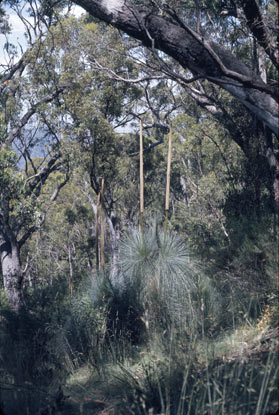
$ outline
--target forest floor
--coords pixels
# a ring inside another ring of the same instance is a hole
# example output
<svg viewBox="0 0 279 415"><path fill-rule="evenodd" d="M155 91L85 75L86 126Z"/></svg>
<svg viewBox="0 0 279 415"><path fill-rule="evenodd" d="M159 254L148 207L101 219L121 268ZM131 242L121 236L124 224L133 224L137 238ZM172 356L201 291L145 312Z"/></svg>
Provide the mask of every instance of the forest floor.
<svg viewBox="0 0 279 415"><path fill-rule="evenodd" d="M279 328L268 329L261 332L255 332L255 328L249 327L236 330L232 335L230 339L226 338L226 345L224 339L216 340L209 345L207 357L201 351L199 356L200 364L200 370L205 371L209 362L205 360L210 358L210 366L213 370L216 368L223 370L225 366L229 366L238 361L244 364L246 363L255 365L260 370L264 368L268 355L273 354L278 355L279 345ZM73 371L67 382L64 392L67 397L62 414L73 415L117 415L114 409L114 397L109 395L108 390L110 389L108 383L113 378L100 375L92 368L86 365ZM141 362L142 353L140 353L138 362L126 362L130 365L129 370L133 371ZM279 404L277 400L272 407L272 414L278 414ZM201 344L200 350L204 349Z"/></svg>

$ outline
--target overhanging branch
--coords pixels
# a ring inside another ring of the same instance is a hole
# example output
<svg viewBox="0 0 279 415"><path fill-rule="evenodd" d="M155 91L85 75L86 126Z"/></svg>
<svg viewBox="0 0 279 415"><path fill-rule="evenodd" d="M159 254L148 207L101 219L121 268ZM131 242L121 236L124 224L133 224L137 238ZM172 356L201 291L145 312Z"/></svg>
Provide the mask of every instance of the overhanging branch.
<svg viewBox="0 0 279 415"><path fill-rule="evenodd" d="M179 25L185 30L196 40L201 44L214 60L217 64L222 74L230 78L243 84L247 88L253 88L266 93L272 96L278 103L278 96L277 91L269 87L259 80L255 80L251 77L238 73L227 68L208 42L200 35L194 31L180 19L176 12L171 8L167 5L165 7L169 15L176 20ZM209 77L205 76L210 80L214 81L216 78L216 76Z"/></svg>
<svg viewBox="0 0 279 415"><path fill-rule="evenodd" d="M185 69L189 69L194 75L203 77L218 85L235 97L253 114L263 122L277 135L279 134L278 119L278 104L275 90L264 83L257 74L253 73L251 69L229 51L219 45L204 40L196 33L185 29L174 17L158 15L158 10L154 10L150 7L138 6L127 0L117 0L113 1L103 0L75 0L75 3L81 6L90 14L126 33L130 36L141 41L144 46L153 47L162 51L173 58ZM144 28L140 22L144 20ZM148 38L146 29L150 36ZM139 15L140 19L135 17Z"/></svg>

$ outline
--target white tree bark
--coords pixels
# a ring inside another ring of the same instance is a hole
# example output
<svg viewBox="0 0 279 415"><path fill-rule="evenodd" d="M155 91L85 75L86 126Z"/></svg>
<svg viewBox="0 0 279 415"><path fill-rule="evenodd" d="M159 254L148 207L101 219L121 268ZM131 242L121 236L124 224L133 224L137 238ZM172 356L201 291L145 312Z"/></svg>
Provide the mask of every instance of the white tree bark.
<svg viewBox="0 0 279 415"><path fill-rule="evenodd" d="M7 295L9 304L16 313L24 303L23 296L22 288L22 284L23 274L21 269L19 248L16 242L4 237L3 235L0 235L0 250L1 268L3 277L3 281L4 289Z"/></svg>

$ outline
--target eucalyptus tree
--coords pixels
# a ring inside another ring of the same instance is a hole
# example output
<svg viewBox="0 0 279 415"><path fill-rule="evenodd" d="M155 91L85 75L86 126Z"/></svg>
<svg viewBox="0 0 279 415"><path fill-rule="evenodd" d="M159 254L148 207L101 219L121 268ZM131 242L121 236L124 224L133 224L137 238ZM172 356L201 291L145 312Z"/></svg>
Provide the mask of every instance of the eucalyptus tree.
<svg viewBox="0 0 279 415"><path fill-rule="evenodd" d="M223 2L186 2L174 1L168 4L157 1L145 1L141 2L121 0L111 1L77 0L75 3L80 5L91 15L123 31L149 48L160 63L161 70L168 73L188 90L189 94L201 105L226 121L226 126L233 132L233 123L229 114L218 104L220 91L226 91L247 109L247 111L258 119L262 129L264 152L273 180L273 191L275 199L279 201L279 167L274 136L278 136L278 94L272 78L278 69L278 53L276 46L277 19L274 0L259 5L255 0L243 2L232 1L227 4ZM260 63L253 67L247 62L245 48L241 49L241 42L237 41L244 28L246 40L253 37ZM179 70L173 71L168 62L168 56L178 63ZM239 133L231 135L235 141L242 145L250 145L242 142ZM210 83L209 88L203 87L204 79ZM228 41L230 31L235 37ZM261 65L265 61L265 68ZM240 48L231 48L236 45ZM268 78L265 80L265 71Z"/></svg>
<svg viewBox="0 0 279 415"><path fill-rule="evenodd" d="M97 207L97 195L100 191L102 177L105 181L105 208L107 225L110 236L112 261L115 265L120 228L136 223L138 212L138 145L137 134L140 116L144 121L146 162L146 171L148 171L150 190L156 188L154 171L156 167L151 161L153 155L151 150L164 142L164 135L168 130L168 117L177 107L168 96L169 88L165 74L146 74L145 67L132 57L136 54L139 59L138 45L127 44L126 38L120 39L116 30L107 28L104 24L96 25L89 16L79 19L68 18L52 29L48 41L50 45L55 45L52 50L52 57L61 70L63 82L73 87L64 95L59 109L63 115L65 126L64 130L76 161L84 170L84 182L89 200L95 214ZM154 202L156 191L150 191L146 203ZM111 53L103 54L104 47ZM130 79L125 83L125 76ZM157 170L156 178L160 176ZM161 99L157 99L161 94Z"/></svg>
<svg viewBox="0 0 279 415"><path fill-rule="evenodd" d="M244 193L249 191L250 204L255 203L261 210L266 196L265 185L270 190L266 162L262 155L255 164L255 157L262 143L254 134L253 122L236 101L232 101L229 95L213 88L208 84L197 81L191 92L200 108L192 104L185 93L186 86L174 81L170 74L170 67L178 72L177 66L165 58L169 65L168 73L160 73L160 66L151 51L141 49L135 41L130 44L126 37L118 41L117 32L108 30L103 26L97 26L86 17L83 23L73 19L64 22L62 32L57 27L54 36L63 50L63 59L69 83L75 85L75 92L69 93L63 104L65 113L72 118L71 137L80 142L83 155L79 161L85 166L86 177L96 195L100 190L101 178L106 177L105 203L108 227L113 242L118 237L119 221L124 225L137 223L138 198L137 191L137 164L138 146L134 136L116 134L114 127L125 123L140 116L144 120L146 201L147 209L155 207L163 212L165 167L166 153L163 145L164 135L161 130L156 130L156 122L167 127L170 118L174 119L177 136L172 182L172 201L186 201L188 211L192 213L192 218L184 218L183 223L196 234L192 239L194 243L201 243L207 255L228 244L232 230L227 224L222 207L233 192ZM236 178L241 170L240 161L244 163L243 158L229 138L233 139L244 153L251 165L250 178L241 175L241 181ZM91 205L96 213L96 197L87 192ZM191 116L176 123L175 118L186 111ZM223 123L221 127L212 121L212 117ZM111 52L107 55L101 52L104 46ZM254 194L246 182L253 182ZM178 212L173 202L173 212ZM248 201L246 197L241 206Z"/></svg>
<svg viewBox="0 0 279 415"><path fill-rule="evenodd" d="M18 296L22 295L21 282L23 278L19 255L22 246L40 226L44 219L46 209L55 219L55 210L49 208L48 198L53 199L57 197L58 192L68 179L68 160L71 159L71 165L82 170L83 179L79 183L96 214L96 195L100 190L101 178L105 178L105 209L111 245L108 249L115 261L121 221L123 226L133 223L137 215L138 193L137 162L137 146L134 135L126 133L122 134L116 131L135 119L135 108L137 104L149 127L160 120L157 114L158 109L148 91L148 83L152 78L143 74L138 75L136 67L125 56L125 42L118 42L118 38L115 30L108 30L103 25L98 26L87 18L79 20L72 18L62 20L58 25L48 28L48 33L25 54L26 60L19 72L14 107L19 108L22 101L29 108L23 113L12 110L7 128L7 133L3 132L3 140L17 150L18 157L25 161L18 167L13 159L11 180L13 175L21 177L23 186L18 185L19 191L12 197L18 203L23 197L30 205L30 225L17 229L13 226L18 277L8 281L17 281ZM31 243L25 246L24 252L29 259L29 269L25 272L32 279L38 264L37 252L31 253L35 244ZM139 78L134 84L124 83L120 80L111 79L112 72L120 77L123 71ZM75 236L70 232L67 238L74 238L67 244L68 262L71 275L73 268L72 246L76 247ZM52 186L47 184L47 179L57 171L62 172L55 181L51 180ZM6 212L7 222L12 229L10 216L15 214L8 206ZM103 56L102 49L105 43L111 51L110 57ZM148 150L163 142L156 137L155 144L147 140ZM47 239L42 231L39 246L45 246ZM65 262L65 253L57 256ZM150 175L154 166L149 162ZM13 196L10 190L6 198ZM5 80L5 85L9 86L9 81ZM41 156L34 159L35 154ZM51 228L47 219L47 227ZM89 263L93 257L89 255ZM6 255L5 262L10 257ZM25 253L29 248L30 254Z"/></svg>
<svg viewBox="0 0 279 415"><path fill-rule="evenodd" d="M183 12L181 18L174 8L167 5L154 2L143 2L139 4L122 0L109 2L108 1L78 0L78 4L94 16L120 29L143 42L146 46L161 50L175 59L185 68L190 69L196 76L207 79L228 91L245 105L253 113L269 126L274 133L278 135L278 105L276 101L276 95L273 88L265 83L244 64L227 50L216 43L206 39L187 24L183 19ZM274 34L270 30L263 18L261 10L256 2L251 0L249 5L257 7L257 13L252 16L247 16L249 7L243 7L244 14L250 27L254 27L258 18L262 25L262 33L254 32L254 36L263 45L268 56L272 58L272 63L278 67L278 58L275 45ZM177 5L181 7L182 3Z"/></svg>
<svg viewBox="0 0 279 415"><path fill-rule="evenodd" d="M19 154L7 147L1 150L1 173L0 188L1 208L0 212L1 266L4 288L11 306L17 311L23 304L23 285L24 271L22 268L20 253L22 247L34 232L40 228L44 221L44 218L50 203L54 202L61 188L65 185L68 180L69 174L69 165L65 157L62 158L61 152L57 144L47 151L43 157L37 158L32 157L30 150L32 146L31 141L27 142L26 135L26 130L21 130L21 135L20 139L14 141L14 145L19 148ZM60 171L62 175L60 180L56 187L49 190L48 197L41 198L42 192L45 192L44 188L49 176L56 171ZM23 157L27 158L24 167L17 162Z"/></svg>
<svg viewBox="0 0 279 415"><path fill-rule="evenodd" d="M54 102L65 91L65 86L60 84L56 73L50 74L44 65L46 61L45 56L39 55L49 23L40 13L39 5L30 4L33 23L25 19L18 3L14 3L18 14L25 21L28 40L27 48L19 59L14 52L7 64L3 64L1 73L0 119L1 178L0 183L0 247L1 269L3 283L10 305L17 311L24 304L23 293L24 270L22 267L20 253L22 247L30 237L42 224L49 204L55 200L60 190L68 180L69 172L69 165L66 157L62 157L61 146L61 135L55 123L51 123L50 103ZM46 182L51 174L58 170L62 172L61 181L53 188L49 192L48 198L40 199Z"/></svg>
<svg viewBox="0 0 279 415"><path fill-rule="evenodd" d="M94 260L95 248L94 216L87 195L87 190L83 182L84 173L80 167L75 166L67 184L59 194L55 203L49 204L48 211L43 226L36 232L32 236L27 242L23 248L23 254L26 258L29 254L29 264L26 274L26 284L30 293L38 289L45 290L58 286L61 296L75 295L80 283L86 275L91 274L95 271ZM45 187L45 195L47 196L50 190L59 184L64 174L58 171L53 174Z"/></svg>

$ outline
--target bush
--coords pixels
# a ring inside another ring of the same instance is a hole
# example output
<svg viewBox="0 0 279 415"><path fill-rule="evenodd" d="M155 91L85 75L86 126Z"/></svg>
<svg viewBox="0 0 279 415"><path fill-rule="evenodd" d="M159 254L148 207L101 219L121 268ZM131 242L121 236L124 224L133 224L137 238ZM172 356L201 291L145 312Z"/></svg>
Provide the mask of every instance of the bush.
<svg viewBox="0 0 279 415"><path fill-rule="evenodd" d="M38 309L29 310L23 309L17 314L8 308L2 308L0 314L0 370L1 376L0 387L2 392L1 396L6 414L11 415L18 415L22 414L22 408L33 413L43 406L49 400L51 396L57 392L59 386L63 384L67 374L63 365L63 354L61 350L56 347L56 339L58 333L48 330L49 325L53 323L57 316L50 313L50 309L46 310Z"/></svg>

